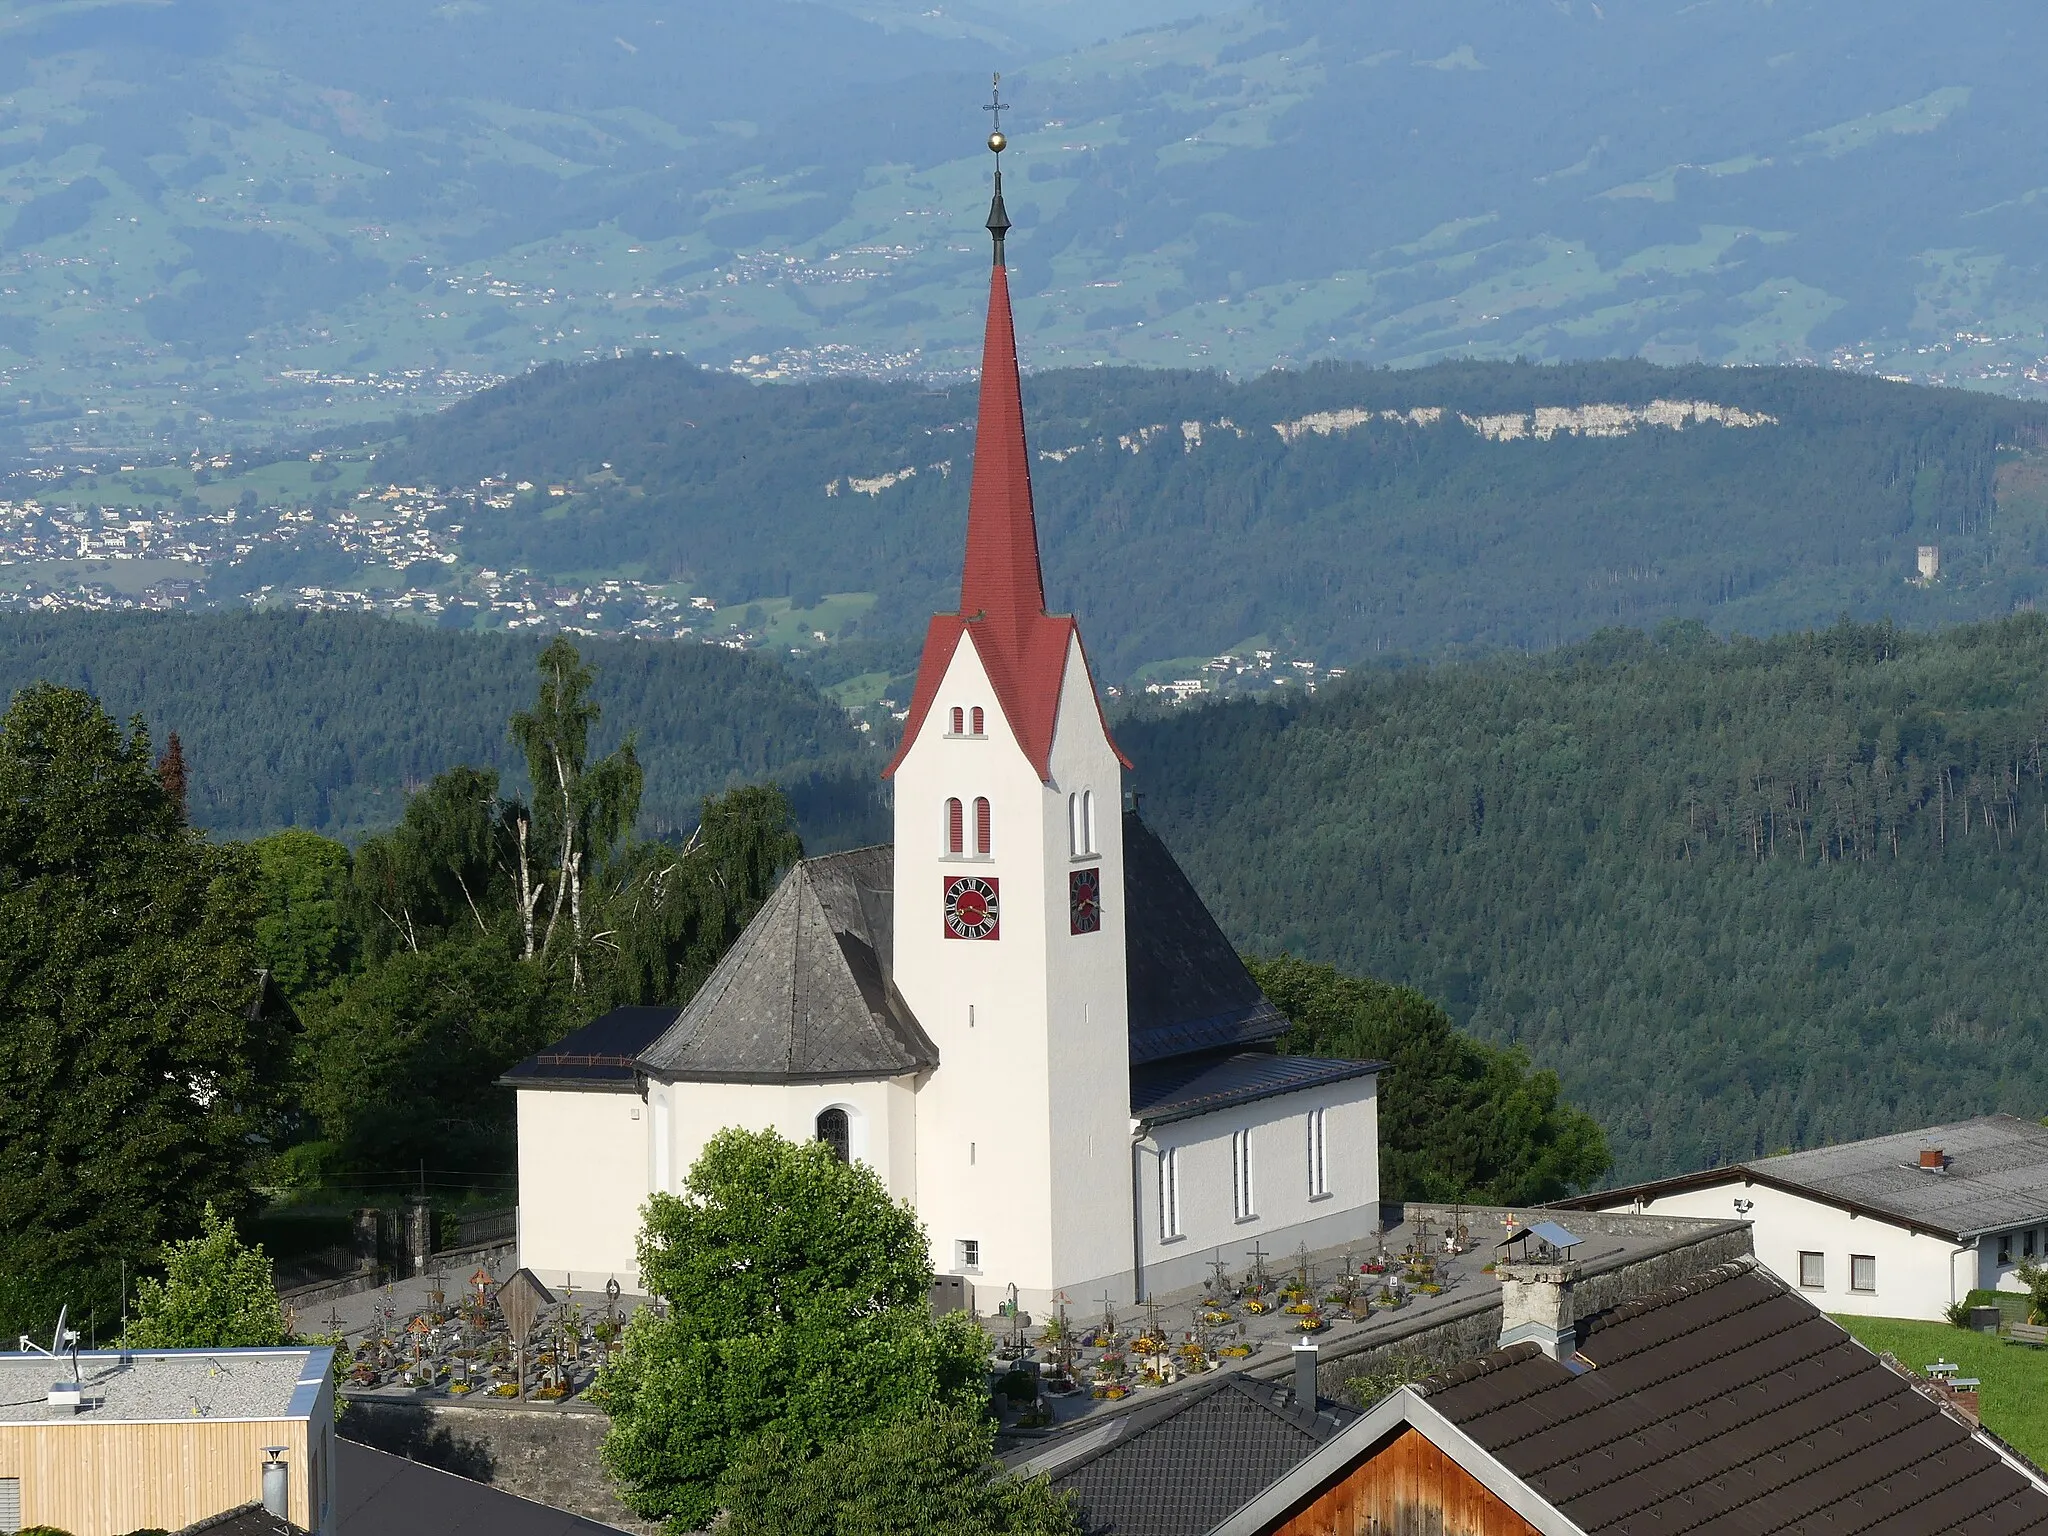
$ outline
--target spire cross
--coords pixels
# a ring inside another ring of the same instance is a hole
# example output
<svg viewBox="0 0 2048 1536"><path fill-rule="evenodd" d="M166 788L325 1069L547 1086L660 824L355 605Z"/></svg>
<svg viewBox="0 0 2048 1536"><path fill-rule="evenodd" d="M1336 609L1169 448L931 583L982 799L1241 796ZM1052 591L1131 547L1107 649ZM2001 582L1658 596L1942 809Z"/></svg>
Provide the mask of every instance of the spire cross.
<svg viewBox="0 0 2048 1536"><path fill-rule="evenodd" d="M992 77L992 101L982 109L992 113L992 131L1000 135L1000 112L1009 109L1008 104L1001 102L999 93L1000 73L995 73Z"/></svg>

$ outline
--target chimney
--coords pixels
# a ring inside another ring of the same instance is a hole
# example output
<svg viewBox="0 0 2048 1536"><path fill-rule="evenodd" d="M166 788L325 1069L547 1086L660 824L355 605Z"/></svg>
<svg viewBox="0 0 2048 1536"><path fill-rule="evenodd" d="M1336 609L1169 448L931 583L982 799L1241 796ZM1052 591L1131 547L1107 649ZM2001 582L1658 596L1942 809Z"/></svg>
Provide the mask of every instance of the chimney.
<svg viewBox="0 0 2048 1536"><path fill-rule="evenodd" d="M267 1513L282 1520L289 1520L289 1465L281 1459L287 1447L269 1446L263 1448L269 1459L263 1464L261 1486L263 1507Z"/></svg>
<svg viewBox="0 0 2048 1536"><path fill-rule="evenodd" d="M1304 1340L1292 1345L1294 1408L1312 1413L1316 1411L1319 1399L1317 1375L1319 1358L1318 1348L1315 1343Z"/></svg>
<svg viewBox="0 0 2048 1536"><path fill-rule="evenodd" d="M1495 1275L1501 1285L1502 1317L1499 1348L1527 1341L1535 1342L1544 1354L1555 1360L1565 1360L1574 1350L1576 1313L1573 1289L1580 1272L1577 1263L1554 1259L1548 1262L1496 1262Z"/></svg>
<svg viewBox="0 0 2048 1536"><path fill-rule="evenodd" d="M1945 1171L1946 1161L1942 1148L1923 1148L1919 1154L1919 1167L1924 1171L1939 1173Z"/></svg>

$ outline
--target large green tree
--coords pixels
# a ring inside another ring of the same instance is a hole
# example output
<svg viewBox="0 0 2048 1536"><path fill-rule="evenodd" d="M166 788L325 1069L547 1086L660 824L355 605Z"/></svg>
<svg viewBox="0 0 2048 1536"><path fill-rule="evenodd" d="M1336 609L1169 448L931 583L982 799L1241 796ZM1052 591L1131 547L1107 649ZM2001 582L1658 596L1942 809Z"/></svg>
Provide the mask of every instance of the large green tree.
<svg viewBox="0 0 2048 1536"><path fill-rule="evenodd" d="M349 851L343 844L302 829L288 829L248 844L260 871L262 908L254 935L258 958L287 997L295 999L321 990L348 973L357 959L359 937L346 909L351 865Z"/></svg>
<svg viewBox="0 0 2048 1536"><path fill-rule="evenodd" d="M722 1536L1081 1536L1081 1527L1068 1497L1055 1493L1044 1479L1011 1477L992 1454L995 1424L983 1414L950 1411L881 1421L807 1458L796 1453L786 1436L765 1435L742 1451L720 1486L728 1515Z"/></svg>
<svg viewBox="0 0 2048 1536"><path fill-rule="evenodd" d="M1382 1194L1388 1198L1480 1201L1514 1205L1555 1198L1590 1185L1612 1165L1604 1135L1593 1118L1561 1101L1555 1073L1531 1070L1523 1053L1482 1043L1459 1033L1444 1009L1419 992L1286 956L1247 962L1261 987L1294 1026L1283 1045L1294 1053L1387 1061L1379 1096Z"/></svg>
<svg viewBox="0 0 2048 1536"><path fill-rule="evenodd" d="M727 1129L713 1138L689 1173L683 1194L651 1196L639 1245L640 1273L667 1313L636 1313L621 1350L602 1370L595 1396L613 1418L602 1457L634 1510L685 1531L706 1526L718 1508L719 1480L760 1435L780 1435L787 1455L802 1458L893 1417L978 1406L985 1398L985 1337L962 1315L934 1323L928 1315L930 1272L925 1233L909 1205L893 1201L870 1168L839 1162L822 1143L793 1144L774 1133Z"/></svg>
<svg viewBox="0 0 2048 1536"><path fill-rule="evenodd" d="M230 1213L247 1205L247 1164L276 1128L288 1055L287 1022L257 1003L255 929L260 907L256 866L244 850L211 847L188 827L152 767L150 744L139 720L125 736L87 693L38 685L19 693L0 725L0 1274L7 1277L7 1332L90 1285L100 1295L119 1259L145 1257L163 1239L197 1230L207 1201Z"/></svg>
<svg viewBox="0 0 2048 1536"><path fill-rule="evenodd" d="M129 1347L148 1349L268 1347L285 1344L290 1336L274 1283L272 1266L261 1245L243 1245L233 1222L207 1204L199 1236L164 1244L159 1254L164 1277L144 1276L137 1287L134 1313L124 1336Z"/></svg>

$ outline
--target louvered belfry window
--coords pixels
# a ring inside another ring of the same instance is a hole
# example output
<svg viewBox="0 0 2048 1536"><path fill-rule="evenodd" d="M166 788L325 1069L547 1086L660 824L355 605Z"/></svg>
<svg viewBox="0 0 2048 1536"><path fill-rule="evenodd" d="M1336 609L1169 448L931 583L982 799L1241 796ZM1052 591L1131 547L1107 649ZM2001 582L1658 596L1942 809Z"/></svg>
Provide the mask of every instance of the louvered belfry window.
<svg viewBox="0 0 2048 1536"><path fill-rule="evenodd" d="M946 824L947 852L952 855L961 855L964 851L964 814L962 801L957 797L946 800Z"/></svg>
<svg viewBox="0 0 2048 1536"><path fill-rule="evenodd" d="M992 823L990 801L985 797L978 797L975 801L975 852L984 857L990 855L992 847Z"/></svg>

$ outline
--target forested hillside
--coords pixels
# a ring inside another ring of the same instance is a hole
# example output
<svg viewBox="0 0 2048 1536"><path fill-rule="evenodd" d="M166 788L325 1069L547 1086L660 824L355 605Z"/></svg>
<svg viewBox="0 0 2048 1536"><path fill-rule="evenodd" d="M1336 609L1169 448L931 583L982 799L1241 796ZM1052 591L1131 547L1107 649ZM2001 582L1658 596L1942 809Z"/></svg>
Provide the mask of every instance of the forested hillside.
<svg viewBox="0 0 2048 1536"><path fill-rule="evenodd" d="M1620 1180L1999 1109L2039 1116L2048 1103L2048 618L2029 616L1924 637L1858 624L1765 641L1718 642L1696 626L1606 634L1551 656L1370 673L1291 705L1238 704L1125 721L1119 729L1147 810L1237 941L1257 953L1289 952L1423 988L1482 1039L1520 1044L1607 1128Z"/></svg>
<svg viewBox="0 0 2048 1536"><path fill-rule="evenodd" d="M524 768L504 721L529 695L539 637L452 634L358 615L266 613L186 617L75 615L0 618L0 699L38 680L91 690L117 720L141 712L159 739L177 731L189 774L191 819L221 836L241 837L291 825L349 837L397 822L409 794L453 763L499 769L516 786ZM775 777L787 787L808 847L820 851L887 836L874 789L878 766L839 709L766 659L708 646L590 642L582 648L598 673L593 695L602 710L598 751L632 731L647 778L640 823L653 835L695 825L700 797L745 782Z"/></svg>
<svg viewBox="0 0 2048 1536"><path fill-rule="evenodd" d="M1391 651L1550 647L1608 625L1695 616L1719 630L1765 632L1855 615L1915 622L2003 614L2044 587L2048 510L2038 466L2017 454L2048 439L2048 407L1803 369L1664 369L1628 362L1559 366L1468 364L1395 372L1332 365L1235 384L1211 374L1059 369L1026 379L1050 601L1084 615L1096 665L1113 681L1151 664L1264 641L1337 663ZM487 475L532 483L510 508L458 504L464 556L486 566L687 578L725 603L848 590L880 593L862 632L896 641L902 668L927 613L955 602L972 449L973 385L944 390L854 381L760 388L668 356L542 370L417 424L376 470L393 481L473 487ZM1946 575L1929 588L1910 584L1918 543L1941 545Z"/></svg>

